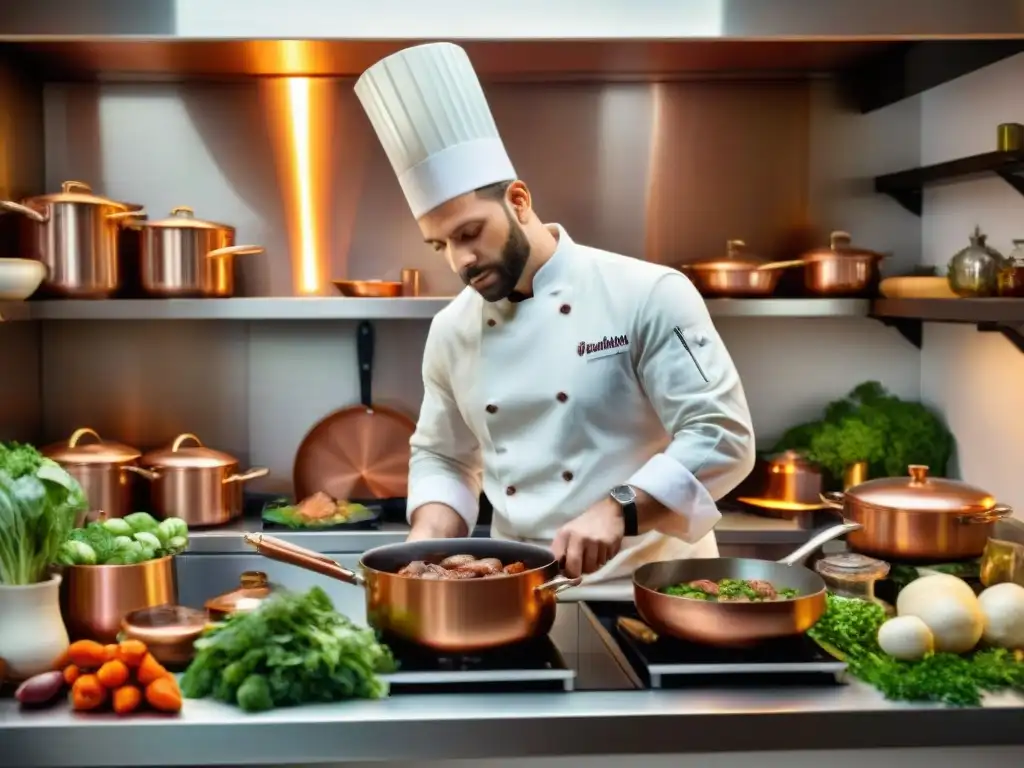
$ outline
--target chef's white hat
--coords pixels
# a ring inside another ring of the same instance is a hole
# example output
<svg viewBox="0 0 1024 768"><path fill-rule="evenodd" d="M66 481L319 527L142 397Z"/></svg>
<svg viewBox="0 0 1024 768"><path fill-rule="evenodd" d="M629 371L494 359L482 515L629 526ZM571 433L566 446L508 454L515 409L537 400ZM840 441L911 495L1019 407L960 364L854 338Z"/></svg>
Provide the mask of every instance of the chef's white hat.
<svg viewBox="0 0 1024 768"><path fill-rule="evenodd" d="M499 135L479 81L466 52L461 47L448 43L431 43L408 48L383 59L365 71L355 84L355 91L393 167L415 218L460 195L497 182L514 180L516 175Z"/></svg>

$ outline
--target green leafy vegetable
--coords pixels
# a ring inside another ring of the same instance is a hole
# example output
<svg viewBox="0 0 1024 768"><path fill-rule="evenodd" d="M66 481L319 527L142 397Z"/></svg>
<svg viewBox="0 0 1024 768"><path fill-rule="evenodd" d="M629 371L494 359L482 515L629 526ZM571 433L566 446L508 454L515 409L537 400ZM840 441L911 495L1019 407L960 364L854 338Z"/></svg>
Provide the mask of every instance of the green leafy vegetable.
<svg viewBox="0 0 1024 768"><path fill-rule="evenodd" d="M289 527L293 529L314 528L353 524L373 519L375 515L374 511L368 507L354 502L337 502L336 513L323 517L310 517L303 514L301 505L288 505L272 507L267 507L263 512L262 517L265 521Z"/></svg>
<svg viewBox="0 0 1024 768"><path fill-rule="evenodd" d="M979 706L983 692L1011 689L1024 692L1024 653L997 649L980 650L964 656L948 653L934 653L917 662L904 662L893 659L881 650L877 642L878 629L886 619L885 611L876 603L841 597L829 594L827 612L808 634L828 651L844 659L853 675L876 688L888 698L894 700L940 702L956 706Z"/></svg>
<svg viewBox="0 0 1024 768"><path fill-rule="evenodd" d="M278 594L266 600L253 612L232 614L223 624L214 626L195 642L196 655L181 681L182 692L189 698L212 697L228 703L234 703L248 713L275 707L334 701L351 698L380 698L388 694L387 683L377 675L393 671L395 666L390 650L379 642L372 630L359 627L335 611L329 598L320 588L315 587L304 594Z"/></svg>
<svg viewBox="0 0 1024 768"><path fill-rule="evenodd" d="M801 451L811 460L820 465L835 479L840 479L846 466L861 461L869 462L869 475L875 477L905 475L909 464L926 464L934 476L944 476L954 448L953 436L938 416L922 403L906 401L888 393L879 382L868 381L858 385L846 397L828 405L821 420L799 425L788 430L772 449L772 453L787 450Z"/></svg>
<svg viewBox="0 0 1024 768"><path fill-rule="evenodd" d="M143 515L152 520L148 513L136 513L123 519L92 522L83 528L72 530L66 542L61 548L58 563L65 565L127 565L140 563L165 556L178 554L187 548L187 525L178 518L168 518L162 523L171 523L167 530L183 530L185 535L175 537L165 542L155 533L144 531L135 532L126 521L128 517L140 520L136 515ZM126 529L129 534L123 535L118 532ZM153 527L152 531L159 531L159 527ZM111 523L123 523L123 525L111 525Z"/></svg>
<svg viewBox="0 0 1024 768"><path fill-rule="evenodd" d="M34 447L15 443L0 443L0 585L26 585L40 582L47 578L47 571L59 558L62 547L74 525L77 515L87 510L88 506L83 490L77 481L55 462L44 457Z"/></svg>

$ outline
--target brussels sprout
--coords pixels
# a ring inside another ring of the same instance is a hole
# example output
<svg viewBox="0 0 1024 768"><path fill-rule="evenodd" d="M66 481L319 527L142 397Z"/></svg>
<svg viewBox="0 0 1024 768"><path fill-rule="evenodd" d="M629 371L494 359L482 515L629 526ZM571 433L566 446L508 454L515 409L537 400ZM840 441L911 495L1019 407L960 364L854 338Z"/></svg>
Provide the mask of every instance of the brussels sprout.
<svg viewBox="0 0 1024 768"><path fill-rule="evenodd" d="M185 550L188 544L187 538L182 536L177 536L172 538L167 542L166 549L175 554Z"/></svg>
<svg viewBox="0 0 1024 768"><path fill-rule="evenodd" d="M120 518L112 518L101 523L105 529L116 536L130 537L134 532L130 524Z"/></svg>
<svg viewBox="0 0 1024 768"><path fill-rule="evenodd" d="M144 532L154 533L158 526L158 522L149 514L145 512L137 512L127 515L123 518L124 522L128 524L135 533Z"/></svg>
<svg viewBox="0 0 1024 768"><path fill-rule="evenodd" d="M188 529L187 524L180 518L172 517L167 518L160 522L157 533L162 541L166 542L175 537L187 537L188 533Z"/></svg>
<svg viewBox="0 0 1024 768"><path fill-rule="evenodd" d="M62 545L61 552L61 561L69 565L95 565L97 560L96 553L94 549L89 545L83 542L74 540L68 540Z"/></svg>
<svg viewBox="0 0 1024 768"><path fill-rule="evenodd" d="M162 544L159 538L154 534L150 532L135 532L133 539L137 542L144 548L155 550L162 548Z"/></svg>

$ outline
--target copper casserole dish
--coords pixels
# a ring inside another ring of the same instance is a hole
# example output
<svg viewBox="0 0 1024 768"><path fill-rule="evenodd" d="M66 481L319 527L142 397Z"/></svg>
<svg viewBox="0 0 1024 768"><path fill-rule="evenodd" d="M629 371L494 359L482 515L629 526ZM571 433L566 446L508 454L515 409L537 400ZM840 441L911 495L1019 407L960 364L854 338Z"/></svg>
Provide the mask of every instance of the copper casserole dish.
<svg viewBox="0 0 1024 768"><path fill-rule="evenodd" d="M427 540L383 546L369 550L361 557L359 573L348 570L328 557L260 533L248 533L243 538L266 557L310 570L365 589L368 622L372 627L393 637L444 652L470 652L513 644L547 635L552 628L557 606L555 596L563 590L578 585L582 579L560 576L558 564L549 550L521 542L468 538ZM504 563L521 562L527 566L525 572L494 578L459 580L429 580L400 575L396 571L413 561L437 562L456 553L499 559Z"/></svg>
<svg viewBox="0 0 1024 768"><path fill-rule="evenodd" d="M994 498L983 490L956 480L928 477L928 466L911 464L908 468L909 477L876 479L856 485L845 492L822 493L821 500L834 509L841 510L844 518L861 524L863 529L849 533L847 542L851 549L886 560L928 562L935 563L980 557L997 521L1012 515L1012 508L995 502Z"/></svg>

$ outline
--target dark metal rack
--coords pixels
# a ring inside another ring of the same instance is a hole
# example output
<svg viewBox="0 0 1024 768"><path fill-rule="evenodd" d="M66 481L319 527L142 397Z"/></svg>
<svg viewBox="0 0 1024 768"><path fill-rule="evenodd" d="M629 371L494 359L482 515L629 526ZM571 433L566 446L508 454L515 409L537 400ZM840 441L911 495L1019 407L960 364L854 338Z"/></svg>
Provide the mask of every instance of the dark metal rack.
<svg viewBox="0 0 1024 768"><path fill-rule="evenodd" d="M922 212L923 189L930 184L967 178L989 173L996 174L1024 196L1024 193L1024 158L1024 150L995 151L961 158L933 165L910 169L877 177L875 181L875 192L887 194L907 210L919 216Z"/></svg>
<svg viewBox="0 0 1024 768"><path fill-rule="evenodd" d="M921 347L923 322L953 323L974 325L979 331L1000 333L1024 353L1024 299L1010 298L963 298L959 299L881 299L873 302L871 316L895 328L909 341L917 347Z"/></svg>

